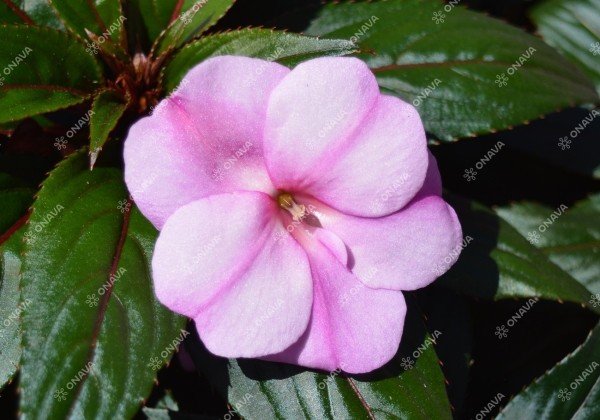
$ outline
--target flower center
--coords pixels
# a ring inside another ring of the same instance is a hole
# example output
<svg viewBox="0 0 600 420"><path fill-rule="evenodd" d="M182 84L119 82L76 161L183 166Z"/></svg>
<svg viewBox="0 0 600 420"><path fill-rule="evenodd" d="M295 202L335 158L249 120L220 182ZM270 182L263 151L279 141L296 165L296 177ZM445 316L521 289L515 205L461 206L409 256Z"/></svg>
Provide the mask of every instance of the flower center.
<svg viewBox="0 0 600 420"><path fill-rule="evenodd" d="M305 205L296 203L293 198L289 193L283 193L277 196L277 201L279 206L284 209L290 213L294 221L300 222L304 218L306 217L308 213Z"/></svg>

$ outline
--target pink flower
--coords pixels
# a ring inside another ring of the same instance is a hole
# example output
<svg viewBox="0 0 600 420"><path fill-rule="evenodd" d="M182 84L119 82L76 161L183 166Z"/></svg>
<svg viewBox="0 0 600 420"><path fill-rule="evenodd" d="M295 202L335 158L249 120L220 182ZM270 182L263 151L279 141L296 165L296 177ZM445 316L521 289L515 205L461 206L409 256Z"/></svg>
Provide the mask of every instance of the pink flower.
<svg viewBox="0 0 600 420"><path fill-rule="evenodd" d="M154 115L142 119L131 128L125 144L125 178L134 199L145 216L160 230L152 262L153 278L158 299L169 308L194 319L201 339L212 353L227 357L257 357L327 370L341 368L350 373L368 372L383 365L396 354L402 334L406 308L401 290L413 290L430 284L439 274L435 270L462 241L462 232L454 211L440 198L441 184L436 162L427 149L424 130L416 109L397 98L381 94L373 74L362 61L354 58L320 58L304 62L291 70L276 63L243 57L223 56L207 60L191 70L179 89L161 103Z"/></svg>

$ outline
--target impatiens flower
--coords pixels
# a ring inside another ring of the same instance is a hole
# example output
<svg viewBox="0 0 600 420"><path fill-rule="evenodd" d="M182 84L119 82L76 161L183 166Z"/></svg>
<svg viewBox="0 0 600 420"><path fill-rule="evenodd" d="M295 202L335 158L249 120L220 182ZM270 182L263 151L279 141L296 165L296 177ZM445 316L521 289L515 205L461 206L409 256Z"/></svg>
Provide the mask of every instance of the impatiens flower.
<svg viewBox="0 0 600 420"><path fill-rule="evenodd" d="M356 58L319 58L299 64L292 70L276 63L244 57L224 56L207 60L190 70L181 86L150 115L132 126L125 144L125 178L134 199L145 216L160 230L152 262L153 277L157 298L170 309L194 319L200 336L211 353L227 357L254 357L328 370L340 368L349 373L367 372L382 366L396 354L402 334L406 307L402 291L428 286L440 273L435 268L460 244L463 235L454 211L441 199L441 183L435 160L427 150L424 130L416 109L397 98L380 94L376 79L365 64Z"/></svg>

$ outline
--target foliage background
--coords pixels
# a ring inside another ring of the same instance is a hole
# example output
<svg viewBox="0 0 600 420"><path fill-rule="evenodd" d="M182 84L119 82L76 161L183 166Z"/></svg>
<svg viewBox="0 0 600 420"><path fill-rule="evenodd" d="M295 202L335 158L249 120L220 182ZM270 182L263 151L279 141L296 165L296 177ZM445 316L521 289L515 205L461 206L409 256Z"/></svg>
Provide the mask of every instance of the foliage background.
<svg viewBox="0 0 600 420"><path fill-rule="evenodd" d="M486 417L501 413L498 418L598 418L600 403L600 370L574 391L570 401L560 401L557 393L600 356L599 309L591 305L593 295L600 293L600 122L595 120L563 151L556 143L599 105L600 57L589 53L589 39L600 41L600 3L596 0L509 1L493 2L464 0L447 15L447 22L437 25L430 19L431 11L443 9L443 2L396 1L334 5L308 0L238 0L228 13L204 35L248 27L274 28L347 40L372 14L400 19L378 35L378 22L359 44L365 49L376 43L390 50L426 26L411 27L404 21L418 21L419 10L429 27L441 32L431 49L451 54L476 50L487 44L493 54L513 58L495 68L473 70L490 79L485 87L467 83L463 90L452 91L456 68L444 65L440 71L424 66L416 72L397 75L395 80L410 81L412 86L396 93L410 101L436 76L445 81L437 92L450 98L453 105L421 109L442 175L447 199L456 207L466 232L474 238L455 267L431 287L409 294L410 318L397 361L373 375L327 380L327 375L268 363L227 361L207 354L195 336L187 339L178 355L155 376L147 364L150 350L166 348L185 321L164 313L146 322L157 329L139 336L139 344L125 352L139 372L133 395L120 402L124 390L110 391L107 382L96 390L112 408L96 407L85 395L73 403L100 418L113 413L133 413L138 418L221 418L248 392L253 400L237 409L247 418L367 418L370 412L377 418L474 418L499 392L506 396ZM56 150L52 142L88 110L90 103L1 126L0 155L1 244L3 253L0 313L4 321L19 289L36 302L24 312L25 348L16 376L2 387L0 410L3 418L17 417L20 408L35 418L52 412L55 419L66 413L47 382L60 368L64 384L83 363L62 371L65 361L77 352L73 344L78 334L67 333L73 340L57 340L52 355L26 344L47 331L26 327L43 324L44 316L54 326L53 308L66 291L47 283L72 269L57 262L49 273L47 261L60 260L66 255L56 251L65 232L86 221L77 214L116 212L104 228L116 234L89 239L104 246L86 256L86 268L97 263L100 276L90 291L102 284L122 223L116 204L127 196L120 174L122 137L139 113L130 107L112 132L92 173L85 170L85 156L76 150L89 144L89 129L72 141L66 150ZM531 44L517 36L512 50L502 34L486 33L487 19L473 36L461 32L464 5L480 14L486 13L543 39L559 53L539 48L531 63L524 65L504 89L493 84L493 75L506 69ZM43 232L36 245L22 242L26 227L10 230L34 202L33 220L39 220L58 203L74 200L67 220ZM124 260L129 268L150 255L155 233L134 207L125 216L133 228L129 237L144 244L143 248L125 247ZM402 370L399 359L410 355L437 329L444 334L418 359L414 369ZM463 174L500 141L507 145L482 170L474 182L466 182ZM562 205L570 207L544 234L540 243L530 245L526 236ZM494 333L532 297L540 299L501 341ZM107 311L105 337L100 339L107 350L119 343L119 314ZM328 32L328 13L338 22L357 20L359 24ZM18 354L3 341L1 364L18 360ZM166 85L173 87L187 63L164 73L173 75ZM264 38L256 41L265 57L276 48ZM85 322L94 323L93 314L77 319L85 341ZM315 399L306 398L325 380L328 388ZM1 110L16 106L8 96L0 96ZM118 292L133 299L137 293L120 284ZM360 57L373 62L379 58L364 49ZM76 199L94 190L89 204ZM147 273L140 285L150 291ZM75 69L82 64L75 59L67 64ZM528 73L535 66L552 70ZM567 11L578 10L579 22ZM197 372L184 368L196 362ZM135 397L145 400L144 411ZM68 154L70 159L53 169ZM119 371L119 363L106 371Z"/></svg>

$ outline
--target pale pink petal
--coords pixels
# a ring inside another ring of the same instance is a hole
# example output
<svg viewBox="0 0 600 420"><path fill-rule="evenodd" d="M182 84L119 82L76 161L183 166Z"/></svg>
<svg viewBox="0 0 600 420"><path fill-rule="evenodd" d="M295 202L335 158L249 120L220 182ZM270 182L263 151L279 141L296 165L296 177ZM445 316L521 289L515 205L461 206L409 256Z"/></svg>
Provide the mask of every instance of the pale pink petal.
<svg viewBox="0 0 600 420"><path fill-rule="evenodd" d="M211 352L224 357L255 357L281 351L299 338L306 328L309 319L313 293L309 263L305 251L294 241L287 241L284 247L273 238L284 233L284 228L278 217L280 210L270 197L261 192L240 192L214 195L191 203L177 210L167 221L158 238L152 264L156 295L163 304L174 311L195 319L200 337Z"/></svg>
<svg viewBox="0 0 600 420"><path fill-rule="evenodd" d="M425 132L418 113L411 105L391 96L380 95L374 76L362 61L352 58L321 58L300 64L274 89L269 103L265 136L265 157L274 185L281 190L308 194L345 213L367 217L387 215L401 208L411 200L423 185L428 163ZM398 183L402 184L392 197L376 207L367 205Z"/></svg>
<svg viewBox="0 0 600 420"><path fill-rule="evenodd" d="M345 267L347 267L348 263L348 251L343 241L336 235L332 232L326 229L315 229L315 238L331 252L335 256L339 263Z"/></svg>
<svg viewBox="0 0 600 420"><path fill-rule="evenodd" d="M377 290L368 288L343 266L327 248L315 241L315 252L310 252L311 269L314 283L314 298L310 323L307 331L297 342L283 352L264 358L268 360L297 364L308 367L331 371L339 368L347 373L365 373L378 368L390 360L397 352L403 329L406 310L404 298L401 292L381 289Z"/></svg>
<svg viewBox="0 0 600 420"><path fill-rule="evenodd" d="M222 56L207 60L192 69L183 80L180 88L167 99L163 100L151 116L142 119L132 126L125 143L125 180L134 199L144 215L159 229L173 212L182 205L212 194L242 190L256 190L270 193L274 192L264 164L262 137L265 123L267 102L272 90L290 70L285 67L271 62L244 57Z"/></svg>
<svg viewBox="0 0 600 420"><path fill-rule="evenodd" d="M413 199L414 200L426 197L431 195L442 196L442 185L441 178L436 160L432 153L428 151L428 165L427 172L423 186Z"/></svg>
<svg viewBox="0 0 600 420"><path fill-rule="evenodd" d="M342 239L349 251L349 268L369 287L397 290L414 290L428 285L453 265L443 263L452 257L452 263L457 259L462 241L462 230L454 210L439 196L430 195L414 200L397 213L379 218L361 218L344 214L323 204L306 198L302 201L316 207L314 213L324 228L330 230ZM438 268L445 264L443 270Z"/></svg>

